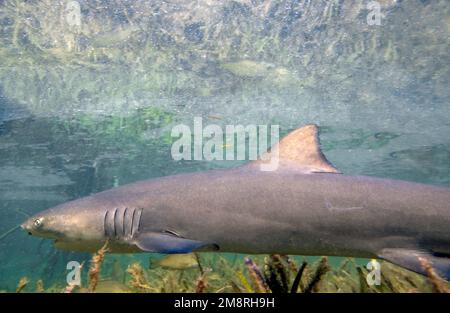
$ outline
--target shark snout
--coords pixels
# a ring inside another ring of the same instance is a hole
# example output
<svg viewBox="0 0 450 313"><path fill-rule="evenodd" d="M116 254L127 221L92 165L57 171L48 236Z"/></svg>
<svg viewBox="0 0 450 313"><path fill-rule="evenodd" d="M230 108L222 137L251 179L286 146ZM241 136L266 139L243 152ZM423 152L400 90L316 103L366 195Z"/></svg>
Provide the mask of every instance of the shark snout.
<svg viewBox="0 0 450 313"><path fill-rule="evenodd" d="M52 226L49 222L49 216L41 214L40 215L34 216L28 219L19 226L30 235L39 237L52 239L55 238L55 232Z"/></svg>
<svg viewBox="0 0 450 313"><path fill-rule="evenodd" d="M32 235L31 229L29 225L29 222L27 221L25 222L24 223L20 225L21 229L22 229L28 233L28 235Z"/></svg>

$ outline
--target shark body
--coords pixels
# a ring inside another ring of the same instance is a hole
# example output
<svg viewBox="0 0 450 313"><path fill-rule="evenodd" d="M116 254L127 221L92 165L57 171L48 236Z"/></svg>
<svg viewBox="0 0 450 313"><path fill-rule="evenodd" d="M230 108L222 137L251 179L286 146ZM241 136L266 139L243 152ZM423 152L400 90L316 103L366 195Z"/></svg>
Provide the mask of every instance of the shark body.
<svg viewBox="0 0 450 313"><path fill-rule="evenodd" d="M231 169L184 174L133 183L60 205L37 214L22 225L30 234L55 239L56 246L63 249L83 251L97 251L108 239L110 252L124 253L129 252L185 253L195 251L211 251L253 253L275 253L301 255L321 255L381 258L422 274L421 258L427 258L439 272L448 279L450 275L450 189L415 183L369 177L343 175L329 163L320 151L317 126L308 125L291 133L271 149L279 157L279 168L274 171L260 171L261 160Z"/></svg>

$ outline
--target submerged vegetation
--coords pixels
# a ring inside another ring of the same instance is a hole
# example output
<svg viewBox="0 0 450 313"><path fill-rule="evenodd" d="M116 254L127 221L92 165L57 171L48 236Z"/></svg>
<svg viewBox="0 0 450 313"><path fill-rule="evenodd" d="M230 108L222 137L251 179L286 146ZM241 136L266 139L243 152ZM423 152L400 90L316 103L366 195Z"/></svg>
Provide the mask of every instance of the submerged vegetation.
<svg viewBox="0 0 450 313"><path fill-rule="evenodd" d="M351 258L346 258L339 264L332 266L326 256L314 261L307 261L303 259L301 265L297 267L297 260L286 255L275 254L270 256L236 257L232 260L220 254L216 255L207 254L169 255L160 260L166 266L145 268L140 262L134 261L126 266L114 256L105 258L107 250L107 242L103 247L92 257L86 283L87 287L71 285L64 286L61 282L53 282L52 286L45 290L43 281L39 279L34 290L28 287L30 280L26 277L21 278L15 292L59 292L72 293L85 292L110 293L187 292L199 293L208 292L218 293L222 292L267 293L296 293L347 292L380 293L392 292L401 293L430 292L450 293L450 284L441 278L426 259L421 259L422 266L427 271L427 278L386 262L381 262L380 285L370 285L367 280L368 270ZM197 267L192 267L192 262L185 262L195 260Z"/></svg>

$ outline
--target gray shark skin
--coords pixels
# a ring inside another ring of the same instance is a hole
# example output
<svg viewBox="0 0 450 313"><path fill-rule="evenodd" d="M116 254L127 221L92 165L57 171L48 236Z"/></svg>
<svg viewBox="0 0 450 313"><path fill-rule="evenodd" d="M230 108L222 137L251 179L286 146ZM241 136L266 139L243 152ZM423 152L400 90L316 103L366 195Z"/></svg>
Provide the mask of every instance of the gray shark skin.
<svg viewBox="0 0 450 313"><path fill-rule="evenodd" d="M37 214L21 225L30 234L55 240L55 246L61 249L94 252L108 240L111 253L146 252L169 253L185 253L196 251L236 252L253 254L272 253L299 255L315 255L346 256L384 259L419 273L425 273L419 263L421 257L429 260L441 275L450 279L450 189L416 183L368 177L343 175L326 160L319 148L318 131L316 125L308 125L291 133L271 149L279 155L279 168L274 171L260 171L261 160L231 169L177 175L129 184L60 205Z"/></svg>

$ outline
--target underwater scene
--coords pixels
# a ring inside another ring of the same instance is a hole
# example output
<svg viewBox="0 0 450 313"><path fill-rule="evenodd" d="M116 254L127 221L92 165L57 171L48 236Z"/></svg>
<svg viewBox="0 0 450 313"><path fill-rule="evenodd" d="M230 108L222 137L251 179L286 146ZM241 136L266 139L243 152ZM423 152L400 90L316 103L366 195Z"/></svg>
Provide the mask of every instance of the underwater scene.
<svg viewBox="0 0 450 313"><path fill-rule="evenodd" d="M382 293L449 292L450 262L450 4L448 0L236 0L232 1L206 0L0 0L0 292L49 293L169 293L173 292L206 293ZM275 171L255 171L266 149L257 150L260 159L252 158L252 132L245 132L242 143L248 148L241 156L234 150L229 159L221 156L238 147L239 132L229 143L224 131L229 125L268 126L269 137L259 131L255 138L282 139L269 142L278 163ZM199 143L195 129L200 122L203 140ZM175 150L183 138L194 143Z"/></svg>

